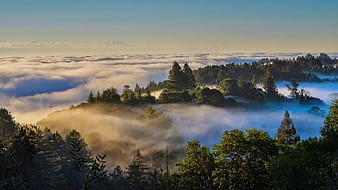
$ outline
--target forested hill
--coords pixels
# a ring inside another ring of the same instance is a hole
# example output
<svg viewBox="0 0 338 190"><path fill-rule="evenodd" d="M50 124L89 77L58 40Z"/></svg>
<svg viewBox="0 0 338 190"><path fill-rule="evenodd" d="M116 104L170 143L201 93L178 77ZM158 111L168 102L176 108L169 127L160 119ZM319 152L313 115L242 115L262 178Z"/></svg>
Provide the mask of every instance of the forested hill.
<svg viewBox="0 0 338 190"><path fill-rule="evenodd" d="M146 145L150 148L160 147L163 142L167 143L174 142L179 146L183 140L175 133L175 129L164 114L156 111L149 107L137 118L131 119L135 114L127 115L123 112L132 113L128 108L117 107L112 109L105 106L104 110L111 110L111 113L97 111L97 107L92 111L73 108L66 112L59 112L42 122L43 126L52 127L56 130L68 128L62 135L57 131L53 131L48 128L43 129L36 126L20 124L16 123L10 112L4 108L0 108L0 135L1 139L0 150L0 189L8 190L17 189L35 189L39 190L68 189L114 189L128 190L132 189L155 190L165 189L182 190L221 190L225 189L236 190L269 189L337 189L338 185L338 140L338 99L330 107L321 130L321 136L301 141L289 114L286 110L275 138L270 137L267 132L255 129L248 129L244 131L238 129L226 130L220 143L213 146L212 150L196 141L188 141L184 149L185 157L174 164L169 162L170 154L164 146L158 151L148 151L141 145ZM121 160L129 160L126 168L118 166L111 170L105 166L111 163L121 164ZM99 154L95 155L91 153L98 146L104 147ZM133 155L124 154L119 158L121 152L135 151ZM141 149L134 150L130 143L139 145ZM125 118L124 122L119 121L118 116ZM179 152L183 147L175 146ZM72 129L77 128L84 133ZM148 153L148 159L143 153ZM106 125L102 125L105 119Z"/></svg>
<svg viewBox="0 0 338 190"><path fill-rule="evenodd" d="M282 60L277 58L271 59L263 59L249 63L238 64L232 63L224 65L212 65L197 69L193 71L195 78L197 84L217 84L225 78L233 78L238 79L242 77L247 80L252 80L254 77L257 81L263 78L264 72L267 67L270 67L272 74L277 81L284 80L289 81L290 79L294 79L298 81L322 81L316 74L337 74L338 72L337 66L338 62L336 58L332 58L322 52L319 56L315 57L308 53L306 56L300 56L294 59Z"/></svg>

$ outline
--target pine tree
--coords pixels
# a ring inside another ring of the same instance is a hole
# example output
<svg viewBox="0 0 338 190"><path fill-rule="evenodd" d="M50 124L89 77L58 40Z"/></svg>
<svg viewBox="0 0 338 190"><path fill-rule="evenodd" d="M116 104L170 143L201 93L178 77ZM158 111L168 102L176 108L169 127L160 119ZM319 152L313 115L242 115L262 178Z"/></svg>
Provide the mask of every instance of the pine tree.
<svg viewBox="0 0 338 190"><path fill-rule="evenodd" d="M185 78L183 72L182 73L181 68L177 62L174 62L173 66L172 64L172 68L169 72L169 75L166 88L170 91L179 91L183 89L184 88L184 84Z"/></svg>
<svg viewBox="0 0 338 190"><path fill-rule="evenodd" d="M88 103L94 103L95 101L95 97L94 99L93 93L91 90L87 100Z"/></svg>
<svg viewBox="0 0 338 190"><path fill-rule="evenodd" d="M0 138L1 142L0 142L2 145L6 142L3 141L7 141L9 137L13 136L17 128L17 125L15 121L14 122L14 118L9 111L5 108L0 108Z"/></svg>
<svg viewBox="0 0 338 190"><path fill-rule="evenodd" d="M130 185L133 189L140 189L138 190L150 189L151 183L150 179L149 168L145 163L142 155L141 154L140 150L137 150L134 155L134 157L131 164L128 166L127 170L127 179Z"/></svg>
<svg viewBox="0 0 338 190"><path fill-rule="evenodd" d="M329 113L325 118L324 125L321 129L321 135L322 135L324 139L331 143L333 145L337 147L338 143L338 100L335 100L329 108Z"/></svg>
<svg viewBox="0 0 338 190"><path fill-rule="evenodd" d="M294 144L300 141L300 138L296 131L296 130L293 123L291 119L288 111L286 110L284 114L284 117L279 128L278 127L277 135L277 139L280 143L285 144Z"/></svg>
<svg viewBox="0 0 338 190"><path fill-rule="evenodd" d="M294 99L297 98L299 98L299 93L298 89L299 83L297 83L297 81L293 79L291 79L290 82L291 83L286 85L287 88L290 92L290 97Z"/></svg>
<svg viewBox="0 0 338 190"><path fill-rule="evenodd" d="M75 169L76 170L81 172L85 170L86 166L88 165L91 160L90 157L91 153L89 152L87 143L85 141L81 136L79 132L75 130L72 130L66 137L66 142L68 145L72 160L71 161Z"/></svg>
<svg viewBox="0 0 338 190"><path fill-rule="evenodd" d="M271 72L271 68L270 67L266 69L262 80L263 84L263 88L266 92L268 96L272 97L277 95L278 93L277 88L275 84L274 78Z"/></svg>
<svg viewBox="0 0 338 190"><path fill-rule="evenodd" d="M185 77L185 82L186 87L185 85L186 88L184 89L194 89L196 86L195 82L196 84L195 78L191 69L187 63L185 63L183 69L183 73Z"/></svg>

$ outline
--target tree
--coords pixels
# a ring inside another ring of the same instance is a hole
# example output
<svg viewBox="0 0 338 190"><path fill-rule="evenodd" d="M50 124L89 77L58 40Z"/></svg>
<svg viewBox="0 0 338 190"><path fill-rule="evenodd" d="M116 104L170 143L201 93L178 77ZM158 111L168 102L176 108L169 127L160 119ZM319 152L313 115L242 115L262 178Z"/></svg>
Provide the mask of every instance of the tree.
<svg viewBox="0 0 338 190"><path fill-rule="evenodd" d="M263 189L267 188L269 179L267 166L272 157L277 153L277 149L273 139L264 131L260 131L255 129L249 129L244 132L237 129L233 130L225 131L220 144L214 147L214 153L216 156L216 168L214 172L214 183L217 189L228 189L232 190L243 189Z"/></svg>
<svg viewBox="0 0 338 190"><path fill-rule="evenodd" d="M82 138L80 133L77 131L73 129L73 130L69 132L66 136L65 140L68 145L70 153L72 158L71 162L73 166L75 169L76 170L80 172L84 172L84 171L91 160L91 158L90 160L91 154L89 150L88 151L88 146L84 139Z"/></svg>
<svg viewBox="0 0 338 190"><path fill-rule="evenodd" d="M236 96L239 95L239 91L238 82L236 79L230 78L226 78L228 79L223 79L220 83L221 86L228 95L232 95Z"/></svg>
<svg viewBox="0 0 338 190"><path fill-rule="evenodd" d="M149 189L150 189L151 184L149 172L149 168L145 163L142 155L141 154L140 150L136 150L134 157L131 164L127 166L127 179L130 186L134 189L142 190Z"/></svg>
<svg viewBox="0 0 338 190"><path fill-rule="evenodd" d="M185 84L186 82L185 87L187 89L194 89L196 86L195 82L196 84L195 78L191 69L187 63L185 63L183 69L183 73L185 77Z"/></svg>
<svg viewBox="0 0 338 190"><path fill-rule="evenodd" d="M5 108L0 108L0 140L3 142L0 142L3 146L6 142L4 141L8 141L11 136L13 136L17 128L17 125L15 121L14 122L14 118L9 111Z"/></svg>
<svg viewBox="0 0 338 190"><path fill-rule="evenodd" d="M138 103L138 101L133 91L131 90L129 85L125 85L124 88L123 92L121 96L121 102L125 104L134 105Z"/></svg>
<svg viewBox="0 0 338 190"><path fill-rule="evenodd" d="M294 99L298 98L299 96L298 88L299 84L298 82L297 84L297 81L293 79L291 79L290 82L291 83L286 85L287 88L290 92L290 97Z"/></svg>
<svg viewBox="0 0 338 190"><path fill-rule="evenodd" d="M94 103L95 101L95 97L94 99L93 93L91 90L87 100L88 103Z"/></svg>
<svg viewBox="0 0 338 190"><path fill-rule="evenodd" d="M207 104L217 106L224 106L226 102L224 96L223 97L222 93L215 89L204 88L199 91L198 90L197 96L201 104Z"/></svg>
<svg viewBox="0 0 338 190"><path fill-rule="evenodd" d="M108 177L106 167L105 165L106 163L105 159L106 155L101 155L99 154L95 156L94 161L89 164L88 168L88 172L85 177L83 185L83 189L102 189L102 186L106 185L105 182L107 182Z"/></svg>
<svg viewBox="0 0 338 190"><path fill-rule="evenodd" d="M269 97L273 97L277 95L278 93L277 88L275 84L274 78L271 72L271 67L268 67L265 71L262 81L263 85L263 88Z"/></svg>
<svg viewBox="0 0 338 190"><path fill-rule="evenodd" d="M170 91L180 91L184 89L185 85L185 78L183 73L181 70L181 68L177 62L175 61L173 65L172 64L172 68L169 72L169 75L166 88Z"/></svg>
<svg viewBox="0 0 338 190"><path fill-rule="evenodd" d="M79 189L83 186L83 182L85 182L85 176L88 175L88 168L91 162L92 162L91 158L91 154L89 150L88 151L88 146L84 139L83 139L78 131L74 130L71 130L66 136L65 140L67 144L67 149L70 155L69 154L68 168L66 172L67 185L74 189Z"/></svg>
<svg viewBox="0 0 338 190"><path fill-rule="evenodd" d="M329 113L325 118L324 125L325 126L321 127L321 134L323 138L331 144L333 148L336 147L337 149L338 145L338 100L334 100L332 104L329 108Z"/></svg>
<svg viewBox="0 0 338 190"><path fill-rule="evenodd" d="M295 144L300 141L300 138L296 131L296 130L293 123L291 119L288 111L286 110L284 114L284 117L279 128L278 127L277 135L277 139L280 143L289 145L291 144Z"/></svg>
<svg viewBox="0 0 338 190"><path fill-rule="evenodd" d="M121 102L120 97L120 95L118 94L116 89L112 87L109 89L107 89L103 91L101 96L100 97L99 99L99 93L98 96L98 100L106 103L119 103Z"/></svg>
<svg viewBox="0 0 338 190"><path fill-rule="evenodd" d="M191 141L187 143L185 150L186 158L180 162L176 163L179 167L180 183L183 189L210 189L214 189L213 184L213 178L212 174L215 168L214 158L212 154L207 146L201 146L198 141Z"/></svg>

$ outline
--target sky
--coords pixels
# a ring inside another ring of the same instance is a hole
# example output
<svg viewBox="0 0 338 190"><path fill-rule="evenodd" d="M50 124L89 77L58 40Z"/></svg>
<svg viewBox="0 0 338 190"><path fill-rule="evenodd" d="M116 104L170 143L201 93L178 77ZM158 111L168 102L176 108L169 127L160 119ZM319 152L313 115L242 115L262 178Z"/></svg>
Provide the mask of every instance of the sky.
<svg viewBox="0 0 338 190"><path fill-rule="evenodd" d="M21 55L87 54L128 53L146 53L225 52L338 52L338 1L334 0L321 1L317 0L285 0L281 1L269 0L184 0L120 0L60 0L56 1L46 0L2 0L0 8L0 56Z"/></svg>

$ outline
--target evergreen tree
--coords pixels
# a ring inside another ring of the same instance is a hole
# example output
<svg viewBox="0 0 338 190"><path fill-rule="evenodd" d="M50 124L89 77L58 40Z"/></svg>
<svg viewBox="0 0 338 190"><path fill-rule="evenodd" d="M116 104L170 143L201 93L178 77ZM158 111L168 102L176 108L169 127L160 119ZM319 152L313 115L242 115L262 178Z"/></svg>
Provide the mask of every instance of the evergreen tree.
<svg viewBox="0 0 338 190"><path fill-rule="evenodd" d="M300 138L296 131L296 130L293 123L291 119L288 111L286 110L284 114L284 117L279 128L278 127L277 136L277 141L283 144L294 144L300 141Z"/></svg>
<svg viewBox="0 0 338 190"><path fill-rule="evenodd" d="M269 97L273 97L277 95L278 93L277 88L275 84L274 78L271 72L271 67L268 67L265 71L262 81L263 85L263 88Z"/></svg>
<svg viewBox="0 0 338 190"><path fill-rule="evenodd" d="M286 85L287 88L290 92L290 97L294 99L299 98L299 94L298 89L299 83L297 83L297 81L293 79L291 79L290 82L291 83Z"/></svg>
<svg viewBox="0 0 338 190"><path fill-rule="evenodd" d="M183 73L185 77L186 87L185 85L186 89L194 89L196 86L195 78L191 69L187 63L185 63L183 69Z"/></svg>
<svg viewBox="0 0 338 190"><path fill-rule="evenodd" d="M177 62L175 61L173 65L172 64L172 68L169 72L169 75L166 88L170 91L182 91L180 90L184 89L185 83L184 85L185 78L183 72L182 73L181 68Z"/></svg>
<svg viewBox="0 0 338 190"><path fill-rule="evenodd" d="M91 153L89 152L87 143L85 141L81 136L79 132L75 130L71 130L66 136L65 140L67 144L67 149L69 152L69 160L67 165L69 165L66 174L65 178L67 179L67 185L71 188L75 189L79 189L83 186L83 182L85 182L85 177L88 173L88 169L89 165L92 161L90 157L91 157Z"/></svg>
<svg viewBox="0 0 338 190"><path fill-rule="evenodd" d="M107 171L105 166L106 162L104 159L105 159L106 155L101 155L99 154L95 156L94 161L89 164L88 168L88 172L84 178L83 189L103 189L101 188L108 184L106 184L108 177Z"/></svg>
<svg viewBox="0 0 338 190"><path fill-rule="evenodd" d="M90 158L91 154L88 149L88 146L84 139L83 139L78 131L74 130L71 130L66 136L66 142L68 145L69 149L72 159L71 161L75 170L80 171L80 172L84 171L91 160Z"/></svg>
<svg viewBox="0 0 338 190"><path fill-rule="evenodd" d="M321 129L321 134L325 140L327 140L332 146L337 148L338 146L338 100L334 100L332 104L329 108L329 113L325 118L324 125Z"/></svg>
<svg viewBox="0 0 338 190"><path fill-rule="evenodd" d="M185 150L186 158L180 162L177 163L177 166L179 166L179 173L180 177L179 181L183 189L213 189L213 176L212 174L215 168L214 158L208 147L204 146L201 147L198 141L191 141L187 143Z"/></svg>
<svg viewBox="0 0 338 190"><path fill-rule="evenodd" d="M95 99L92 91L90 91L90 95L89 93L87 101L89 103L94 103L95 101Z"/></svg>
<svg viewBox="0 0 338 190"><path fill-rule="evenodd" d="M0 108L0 142L3 146L4 145L6 140L7 142L11 136L13 136L17 128L17 125L15 121L14 122L14 118L9 111L5 108Z"/></svg>
<svg viewBox="0 0 338 190"><path fill-rule="evenodd" d="M150 177L149 172L149 168L145 163L142 155L141 154L140 150L136 150L134 157L131 164L127 166L127 178L129 185L133 188L131 189L136 189L141 190L150 189L151 185Z"/></svg>
<svg viewBox="0 0 338 190"><path fill-rule="evenodd" d="M216 167L215 171L213 172L214 178L214 184L216 185L216 189L244 190L261 189L267 189L269 180L268 171L268 164L273 155L275 155L277 151L274 141L265 131L261 131L254 129L249 129L244 132L237 129L233 130L225 131L222 140L221 144L215 146L214 149Z"/></svg>

